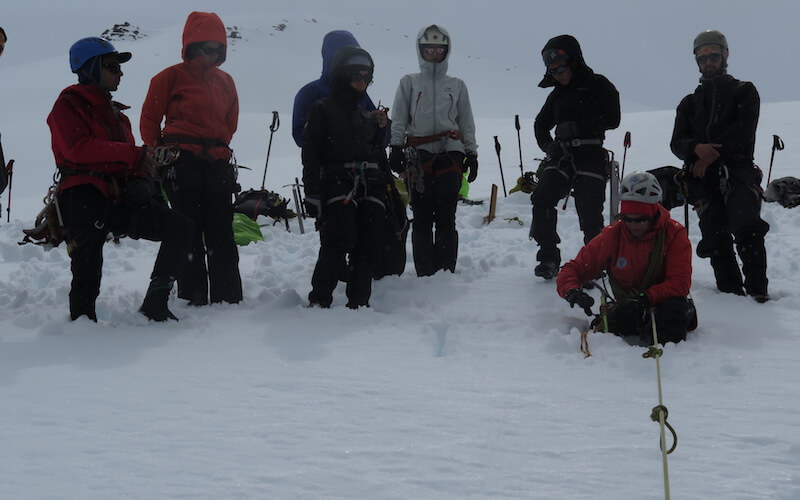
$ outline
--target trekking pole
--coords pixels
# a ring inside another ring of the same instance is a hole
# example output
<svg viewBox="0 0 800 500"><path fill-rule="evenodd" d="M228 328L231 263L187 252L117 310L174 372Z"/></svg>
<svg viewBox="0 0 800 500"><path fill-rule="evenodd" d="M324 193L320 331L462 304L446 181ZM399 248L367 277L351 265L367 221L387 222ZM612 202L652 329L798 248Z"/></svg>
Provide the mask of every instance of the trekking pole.
<svg viewBox="0 0 800 500"><path fill-rule="evenodd" d="M265 179L271 150L271 146L274 132L278 130L280 123L278 111L272 111L272 122L269 127L270 133L268 148L266 159L264 173L262 179L261 191L265 189Z"/></svg>
<svg viewBox="0 0 800 500"><path fill-rule="evenodd" d="M504 197L507 197L507 193L505 184L504 177L500 155L501 148L500 144L498 140L498 136L494 136L495 149L497 154L500 171L502 184L504 193Z"/></svg>
<svg viewBox="0 0 800 500"><path fill-rule="evenodd" d="M784 149L784 144L781 138L777 135L773 135L773 143L771 153L770 163L769 168L767 182L767 186L770 181L774 158L775 152L776 150L780 151Z"/></svg>
<svg viewBox="0 0 800 500"><path fill-rule="evenodd" d="M667 456L674 451L677 445L677 435L675 431L667 421L668 411L667 407L663 403L663 396L661 379L660 358L664 351L658 347L659 343L657 333L655 314L655 308L650 308L650 316L653 338L653 343L643 355L643 358L655 358L657 371L658 405L652 409L650 417L652 421L659 423L660 427L660 447L662 454L662 463L664 478L665 499L670 500L670 490L668 470L668 460ZM666 443L666 431L667 427L670 431L674 439L672 447L667 450Z"/></svg>
<svg viewBox="0 0 800 500"><path fill-rule="evenodd" d="M6 168L7 172L8 182L8 198L6 212L7 210L7 223L11 222L10 221L11 199L12 186L13 184L13 169L14 161L13 159L9 161L8 165L0 168Z"/></svg>
<svg viewBox="0 0 800 500"><path fill-rule="evenodd" d="M626 158L627 151L631 146L631 135L630 131L626 131L623 143L624 149L623 155L622 170L620 175L622 179L624 177Z"/></svg>
<svg viewBox="0 0 800 500"><path fill-rule="evenodd" d="M517 133L520 164L519 166L520 168L521 176L524 176L523 165L521 145L520 130L520 126L519 115L515 115L515 126Z"/></svg>

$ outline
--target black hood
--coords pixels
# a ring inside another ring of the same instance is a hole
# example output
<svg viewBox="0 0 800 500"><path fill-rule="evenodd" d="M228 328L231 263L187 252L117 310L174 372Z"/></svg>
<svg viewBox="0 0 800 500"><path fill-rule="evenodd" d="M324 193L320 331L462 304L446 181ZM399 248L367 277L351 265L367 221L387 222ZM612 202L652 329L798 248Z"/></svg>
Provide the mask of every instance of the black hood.
<svg viewBox="0 0 800 500"><path fill-rule="evenodd" d="M560 49L565 51L570 57L569 64L572 67L575 79L581 79L594 72L585 63L580 45L576 38L570 35L565 34L551 38L546 44L541 51L542 55L547 51L553 49ZM543 88L555 86L559 83L546 71L542 81L537 85Z"/></svg>
<svg viewBox="0 0 800 500"><path fill-rule="evenodd" d="M351 60L358 59L366 59L369 64L360 66L368 66L370 73L374 72L374 63L369 53L360 47L345 46L339 49L334 56L331 66L331 78L330 83L331 91L331 95L339 99L343 99L355 105L362 99L366 92L359 92L352 88L350 84L350 79L347 72L347 68Z"/></svg>

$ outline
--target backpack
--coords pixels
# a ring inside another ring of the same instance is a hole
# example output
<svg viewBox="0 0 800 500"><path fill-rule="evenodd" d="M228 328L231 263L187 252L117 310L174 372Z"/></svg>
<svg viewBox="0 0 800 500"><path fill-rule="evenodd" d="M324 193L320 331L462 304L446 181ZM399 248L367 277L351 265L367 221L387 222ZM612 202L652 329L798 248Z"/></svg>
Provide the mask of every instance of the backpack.
<svg viewBox="0 0 800 500"><path fill-rule="evenodd" d="M234 204L234 212L245 214L251 219L255 221L259 215L271 217L277 221L296 217L293 211L288 209L288 200L283 198L277 193L265 190L256 190L250 189L237 195Z"/></svg>
<svg viewBox="0 0 800 500"><path fill-rule="evenodd" d="M656 177L662 189L663 195L660 203L668 210L684 205L686 199L684 185L684 174L681 169L673 166L666 166L647 171Z"/></svg>
<svg viewBox="0 0 800 500"><path fill-rule="evenodd" d="M764 200L768 202L777 202L782 206L786 208L793 208L800 205L800 179L793 177L783 177L771 181L764 192L763 195Z"/></svg>

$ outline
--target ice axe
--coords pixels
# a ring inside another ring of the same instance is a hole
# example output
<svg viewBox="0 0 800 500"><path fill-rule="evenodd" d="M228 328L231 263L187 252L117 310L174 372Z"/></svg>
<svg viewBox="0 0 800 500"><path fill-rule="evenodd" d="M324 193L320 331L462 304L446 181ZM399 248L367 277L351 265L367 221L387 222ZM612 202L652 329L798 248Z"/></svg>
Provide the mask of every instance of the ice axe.
<svg viewBox="0 0 800 500"><path fill-rule="evenodd" d="M265 189L265 181L269 158L271 150L271 146L274 132L278 130L280 123L278 111L272 111L272 122L270 126L269 125L270 134L266 159L264 173L262 179L261 191Z"/></svg>
<svg viewBox="0 0 800 500"><path fill-rule="evenodd" d="M500 155L501 147L500 142L499 144L498 136L494 136L495 149L497 154L500 171L502 184L504 193L504 197L507 197L507 193L504 178L501 159Z"/></svg>
<svg viewBox="0 0 800 500"><path fill-rule="evenodd" d="M7 222L10 222L11 198L12 187L13 179L13 169L14 161L13 159L9 161L8 166L0 166L0 168L6 168L8 180L8 191L7 214Z"/></svg>
<svg viewBox="0 0 800 500"><path fill-rule="evenodd" d="M631 146L631 132L627 130L624 137L623 146L624 146L623 157L621 177L624 177L626 158L627 151Z"/></svg>
<svg viewBox="0 0 800 500"><path fill-rule="evenodd" d="M774 157L776 150L781 152L784 148L784 143L781 138L777 135L773 135L773 142L771 151L771 155L769 168L767 181L767 185L769 184L771 176L771 172L773 167Z"/></svg>
<svg viewBox="0 0 800 500"><path fill-rule="evenodd" d="M518 145L520 165L519 166L521 174L524 178L523 163L521 145L520 130L520 126L519 115L515 115L515 126L517 134L518 140Z"/></svg>

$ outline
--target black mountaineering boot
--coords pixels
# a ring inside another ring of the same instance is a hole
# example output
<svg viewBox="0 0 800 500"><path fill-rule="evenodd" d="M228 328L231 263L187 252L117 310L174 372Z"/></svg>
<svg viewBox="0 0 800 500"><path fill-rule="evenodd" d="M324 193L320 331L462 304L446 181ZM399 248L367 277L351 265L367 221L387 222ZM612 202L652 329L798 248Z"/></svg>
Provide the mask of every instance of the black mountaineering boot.
<svg viewBox="0 0 800 500"><path fill-rule="evenodd" d="M158 277L152 279L141 307L139 311L151 320L161 322L169 320L173 320L178 321L178 318L169 310L167 305L170 292L172 288L174 280L170 277Z"/></svg>

